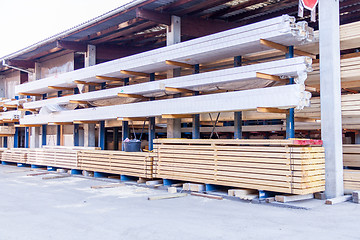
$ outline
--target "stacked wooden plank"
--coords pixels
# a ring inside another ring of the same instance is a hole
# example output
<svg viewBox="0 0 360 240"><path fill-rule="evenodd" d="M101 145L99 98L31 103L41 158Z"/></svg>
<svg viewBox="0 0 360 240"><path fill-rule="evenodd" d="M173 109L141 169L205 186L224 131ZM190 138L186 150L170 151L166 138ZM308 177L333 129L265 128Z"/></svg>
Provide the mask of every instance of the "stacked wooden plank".
<svg viewBox="0 0 360 240"><path fill-rule="evenodd" d="M344 169L344 188L347 190L360 190L360 170L358 170Z"/></svg>
<svg viewBox="0 0 360 240"><path fill-rule="evenodd" d="M150 153L142 152L133 152L113 151L95 150L91 151L89 150L79 151L78 159L79 169L90 171L109 173L116 174L132 176L136 177L151 178L153 177L153 158Z"/></svg>
<svg viewBox="0 0 360 240"><path fill-rule="evenodd" d="M29 149L25 148L10 148L12 149L7 149L2 152L2 158L1 160L6 162L23 163L27 163L27 158Z"/></svg>
<svg viewBox="0 0 360 240"><path fill-rule="evenodd" d="M292 140L212 140L178 139L157 139L155 142L155 148L154 152L158 155L154 158L156 169L156 177L161 178L172 179L245 188L272 191L296 194L307 194L325 190L325 163L324 148L317 142L311 142Z"/></svg>
<svg viewBox="0 0 360 240"><path fill-rule="evenodd" d="M0 148L0 163L2 160L2 155L5 150L7 150L7 148Z"/></svg>
<svg viewBox="0 0 360 240"><path fill-rule="evenodd" d="M350 144L346 145L343 145L343 159L344 167L349 168L347 167L354 168L359 168L360 166L360 144ZM360 190L360 170L358 169L344 169L344 188L347 190Z"/></svg>
<svg viewBox="0 0 360 240"><path fill-rule="evenodd" d="M65 168L70 169L78 169L78 154L79 150L62 149L58 149L54 148L55 149L47 148L49 149L39 148L31 148L33 149L28 149L28 156L27 154L28 161L26 161L30 164L38 165L43 166L48 166Z"/></svg>

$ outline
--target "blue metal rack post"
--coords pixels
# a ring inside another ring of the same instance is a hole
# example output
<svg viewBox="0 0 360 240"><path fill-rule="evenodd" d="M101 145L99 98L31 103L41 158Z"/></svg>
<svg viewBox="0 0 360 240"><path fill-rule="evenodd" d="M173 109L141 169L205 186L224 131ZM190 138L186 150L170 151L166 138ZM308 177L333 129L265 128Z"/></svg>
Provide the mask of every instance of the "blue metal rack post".
<svg viewBox="0 0 360 240"><path fill-rule="evenodd" d="M294 108L291 108L290 107L289 112L286 116L286 137L287 139L294 138L295 136L294 116ZM286 53L286 58L293 58L294 56L294 49L293 45L288 47L289 51L287 55ZM290 78L289 83L290 84L294 84L294 78Z"/></svg>

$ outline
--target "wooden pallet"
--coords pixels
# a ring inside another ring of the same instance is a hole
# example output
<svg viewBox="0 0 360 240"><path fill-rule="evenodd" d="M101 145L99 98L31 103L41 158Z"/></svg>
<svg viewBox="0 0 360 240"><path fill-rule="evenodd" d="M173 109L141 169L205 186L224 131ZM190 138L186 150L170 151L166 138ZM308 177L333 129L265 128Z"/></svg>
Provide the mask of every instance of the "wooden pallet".
<svg viewBox="0 0 360 240"><path fill-rule="evenodd" d="M242 188L257 189L287 193L298 194L307 194L325 190L325 159L324 148L318 145L321 142L312 142L308 140L215 140L171 139L157 139L155 142L155 148L154 152L158 155L154 158L156 173L156 177L211 184L223 185ZM312 144L316 146L308 146Z"/></svg>
<svg viewBox="0 0 360 240"><path fill-rule="evenodd" d="M347 190L360 190L360 170L356 170L344 169L344 188Z"/></svg>
<svg viewBox="0 0 360 240"><path fill-rule="evenodd" d="M147 178L153 178L153 158L151 153L139 152L108 151L104 150L85 150L79 152L78 159L79 169L90 171L94 171L108 173L124 175Z"/></svg>

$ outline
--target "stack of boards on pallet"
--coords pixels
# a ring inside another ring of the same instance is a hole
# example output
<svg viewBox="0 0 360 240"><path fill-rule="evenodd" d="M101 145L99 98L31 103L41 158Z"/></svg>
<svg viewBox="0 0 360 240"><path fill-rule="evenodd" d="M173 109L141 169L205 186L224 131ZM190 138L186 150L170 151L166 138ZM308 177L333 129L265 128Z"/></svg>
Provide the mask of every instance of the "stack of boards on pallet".
<svg viewBox="0 0 360 240"><path fill-rule="evenodd" d="M95 147L74 147L52 146L44 146L44 148L37 148L29 149L28 156L28 164L32 164L44 166L48 166L65 168L72 169L78 169L78 154L80 150L87 149L100 149Z"/></svg>
<svg viewBox="0 0 360 240"><path fill-rule="evenodd" d="M360 190L360 144L354 144L350 145L343 145L343 157L344 167L347 169L344 169L344 188L347 190Z"/></svg>
<svg viewBox="0 0 360 240"><path fill-rule="evenodd" d="M211 140L189 139L157 139L155 142L154 151L156 155L154 158L156 169L156 177L161 178L179 180L244 188L271 191L294 194L306 194L318 192L325 190L325 159L324 148L321 146L322 142L318 140Z"/></svg>
<svg viewBox="0 0 360 240"><path fill-rule="evenodd" d="M29 149L25 148L12 148L10 149L5 149L2 153L2 161L6 162L23 163L27 163L27 154L28 156Z"/></svg>
<svg viewBox="0 0 360 240"><path fill-rule="evenodd" d="M0 161L3 161L2 158L3 160L2 156L3 152L8 149L6 148L0 148Z"/></svg>
<svg viewBox="0 0 360 240"><path fill-rule="evenodd" d="M153 174L153 159L151 153L141 152L134 152L112 151L106 151L102 150L98 151L89 151L80 151L78 156L79 158L79 169L90 171L102 172L114 174L133 176L135 177L152 178Z"/></svg>

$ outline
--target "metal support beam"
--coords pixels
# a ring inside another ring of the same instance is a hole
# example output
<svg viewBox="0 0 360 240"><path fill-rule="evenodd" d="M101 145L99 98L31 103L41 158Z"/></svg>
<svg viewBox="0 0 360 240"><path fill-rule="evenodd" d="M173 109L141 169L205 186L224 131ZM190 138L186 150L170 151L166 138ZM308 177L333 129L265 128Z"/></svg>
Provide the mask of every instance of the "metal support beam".
<svg viewBox="0 0 360 240"><path fill-rule="evenodd" d="M192 130L192 138L195 139L200 139L200 116L199 114L195 114L193 115ZM192 73L196 74L200 73L200 68L199 64L195 64L197 65L194 65L194 72ZM195 94L193 95L199 95L199 92L197 91L193 93Z"/></svg>
<svg viewBox="0 0 360 240"><path fill-rule="evenodd" d="M341 106L341 88L340 65L340 44L339 21L339 0L319 0L319 30L320 66L320 90L321 94L320 98L321 106L321 134L325 149L325 154L326 188L325 193L327 198L335 198L344 194L343 183L343 166L342 143L342 129Z"/></svg>
<svg viewBox="0 0 360 240"><path fill-rule="evenodd" d="M118 131L119 133L119 127L114 127L113 130L113 138L114 148L112 149L116 150L120 149L118 147L119 140L119 136Z"/></svg>
<svg viewBox="0 0 360 240"><path fill-rule="evenodd" d="M61 125L60 125L55 126L57 127L56 132L56 145L59 146L61 145Z"/></svg>
<svg viewBox="0 0 360 240"><path fill-rule="evenodd" d="M74 146L79 146L79 124L75 124L73 125L74 127L73 136L74 142Z"/></svg>
<svg viewBox="0 0 360 240"><path fill-rule="evenodd" d="M25 127L25 148L29 148L30 138L30 129L29 127Z"/></svg>
<svg viewBox="0 0 360 240"><path fill-rule="evenodd" d="M242 139L242 112L234 112L234 139ZM242 66L242 58L241 56L237 56L235 57L234 58L234 67L237 67Z"/></svg>
<svg viewBox="0 0 360 240"><path fill-rule="evenodd" d="M99 144L98 144L101 149L104 150L105 150L105 146L106 134L105 121L100 121L99 126Z"/></svg>
<svg viewBox="0 0 360 240"><path fill-rule="evenodd" d="M150 117L149 120L149 124L148 141L148 150L151 151L153 150L153 141L155 137L155 117ZM155 81L155 73L151 73L150 76L150 82L153 81ZM156 98L152 97L151 96L150 101L154 101L155 99Z"/></svg>
<svg viewBox="0 0 360 240"><path fill-rule="evenodd" d="M47 138L47 125L42 125L42 146L47 145L46 142L47 144L46 136Z"/></svg>
<svg viewBox="0 0 360 240"><path fill-rule="evenodd" d="M17 127L15 127L14 142L14 148L18 148L19 146L19 128Z"/></svg>
<svg viewBox="0 0 360 240"><path fill-rule="evenodd" d="M294 113L294 108L290 108L289 111L289 112L286 116L286 139L295 138L295 132ZM294 48L293 46L289 46L288 48L289 52L286 54L286 58L293 58L294 56ZM289 84L294 84L294 78L290 78L289 80Z"/></svg>

